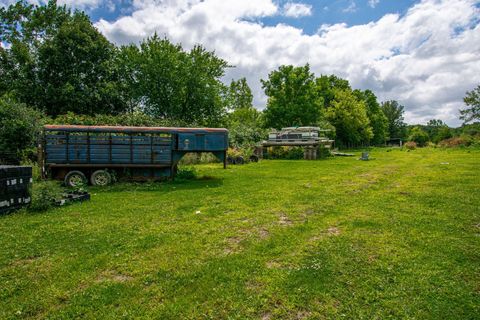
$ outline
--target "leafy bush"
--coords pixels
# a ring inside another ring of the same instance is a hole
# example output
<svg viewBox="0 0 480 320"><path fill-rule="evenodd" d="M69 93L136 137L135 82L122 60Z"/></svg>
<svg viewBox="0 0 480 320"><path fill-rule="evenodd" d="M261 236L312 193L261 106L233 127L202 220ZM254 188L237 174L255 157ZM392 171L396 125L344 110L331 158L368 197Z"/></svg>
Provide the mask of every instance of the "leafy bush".
<svg viewBox="0 0 480 320"><path fill-rule="evenodd" d="M186 126L187 124L180 121L175 121L164 119L155 118L139 111L138 111L116 115L108 115L100 114L93 116L75 114L71 112L56 117L53 121L54 124L77 125L100 125L123 126Z"/></svg>
<svg viewBox="0 0 480 320"><path fill-rule="evenodd" d="M205 163L217 163L220 161L216 156L211 153L187 153L187 154L183 156L179 163L181 165L189 165Z"/></svg>
<svg viewBox="0 0 480 320"><path fill-rule="evenodd" d="M410 142L406 142L404 145L407 150L412 150L416 149L417 145L417 143L413 141L409 141Z"/></svg>
<svg viewBox="0 0 480 320"><path fill-rule="evenodd" d="M323 145L320 145L317 150L317 158L326 158L332 156L330 149L325 148Z"/></svg>
<svg viewBox="0 0 480 320"><path fill-rule="evenodd" d="M44 181L38 182L33 184L32 191L32 201L29 208L32 211L40 212L41 211L45 211L52 207L56 198L57 198L61 191L59 186L57 182L51 181Z"/></svg>
<svg viewBox="0 0 480 320"><path fill-rule="evenodd" d="M304 153L303 148L299 147L287 147L277 146L269 149L268 153L263 156L267 159L285 159L290 160L303 159L304 157Z"/></svg>
<svg viewBox="0 0 480 320"><path fill-rule="evenodd" d="M426 132L422 129L418 127L414 127L411 131L408 140L411 141L415 142L418 147L424 147L427 143L429 141L429 137L427 132Z"/></svg>
<svg viewBox="0 0 480 320"><path fill-rule="evenodd" d="M41 131L44 115L40 112L34 109L28 107L24 104L18 103L8 97L2 97L0 100L0 162L15 164L19 164L22 160L34 158L36 154L36 145L38 137Z"/></svg>
<svg viewBox="0 0 480 320"><path fill-rule="evenodd" d="M193 167L181 167L183 168L179 168L176 175L176 180L192 180L196 178L197 176L197 172L195 168Z"/></svg>

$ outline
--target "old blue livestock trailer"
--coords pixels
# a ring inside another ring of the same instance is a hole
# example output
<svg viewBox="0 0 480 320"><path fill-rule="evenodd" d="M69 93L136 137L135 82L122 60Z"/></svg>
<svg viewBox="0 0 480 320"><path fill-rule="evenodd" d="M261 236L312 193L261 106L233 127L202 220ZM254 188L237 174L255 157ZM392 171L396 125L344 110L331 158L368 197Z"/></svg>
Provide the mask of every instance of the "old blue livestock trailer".
<svg viewBox="0 0 480 320"><path fill-rule="evenodd" d="M226 151L228 147L228 130L221 128L184 128L160 127L95 126L64 125L45 125L42 139L39 157L42 164L42 175L65 181L65 185L74 186L89 181L95 185L106 185L112 181L112 172L118 177L128 177L135 180L160 179L174 178L178 163L184 155L191 152L195 153L210 152L220 159L226 168Z"/></svg>

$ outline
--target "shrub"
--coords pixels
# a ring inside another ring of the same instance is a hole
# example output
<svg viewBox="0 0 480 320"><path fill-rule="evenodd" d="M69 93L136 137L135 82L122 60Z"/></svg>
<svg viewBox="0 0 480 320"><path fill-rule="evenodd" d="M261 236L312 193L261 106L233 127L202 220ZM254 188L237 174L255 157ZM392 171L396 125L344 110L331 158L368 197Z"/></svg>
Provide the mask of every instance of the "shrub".
<svg viewBox="0 0 480 320"><path fill-rule="evenodd" d="M190 167L181 167L183 168L179 168L176 175L176 180L192 180L196 178L197 177L197 173L195 169L196 168Z"/></svg>
<svg viewBox="0 0 480 320"><path fill-rule="evenodd" d="M140 111L133 112L116 115L103 115L101 114L93 116L75 114L69 111L67 114L57 116L53 121L54 124L75 125L100 125L123 126L184 126L187 124L180 121L173 121L165 119L154 118Z"/></svg>
<svg viewBox="0 0 480 320"><path fill-rule="evenodd" d="M404 145L407 150L412 150L416 149L417 145L417 143L413 141L409 141L410 142L406 142Z"/></svg>
<svg viewBox="0 0 480 320"><path fill-rule="evenodd" d="M303 159L304 157L304 152L303 148L299 147L292 147L287 149L286 156L285 158L290 160L294 160Z"/></svg>
<svg viewBox="0 0 480 320"><path fill-rule="evenodd" d="M302 147L288 147L276 146L271 148L270 148L267 155L264 155L265 158L270 159L289 159L287 160L303 159L304 157L304 152Z"/></svg>
<svg viewBox="0 0 480 320"><path fill-rule="evenodd" d="M32 211L45 211L52 207L56 198L57 198L61 191L59 186L57 182L51 181L44 181L38 182L33 184L32 193L32 201L29 208Z"/></svg>
<svg viewBox="0 0 480 320"><path fill-rule="evenodd" d="M408 139L410 141L411 141L415 142L418 147L422 147L426 146L426 145L429 140L429 138L428 133L419 127L414 127L411 131L410 135Z"/></svg>
<svg viewBox="0 0 480 320"><path fill-rule="evenodd" d="M36 145L38 137L41 131L44 115L40 112L34 109L28 107L24 104L18 103L8 97L2 97L0 100L0 162L15 164L19 164L22 160L35 158L36 152Z"/></svg>
<svg viewBox="0 0 480 320"><path fill-rule="evenodd" d="M330 149L325 148L323 145L320 145L317 150L317 158L326 158L332 156Z"/></svg>
<svg viewBox="0 0 480 320"><path fill-rule="evenodd" d="M181 165L190 165L204 163L217 163L220 161L216 156L211 153L186 153L182 158L179 163Z"/></svg>

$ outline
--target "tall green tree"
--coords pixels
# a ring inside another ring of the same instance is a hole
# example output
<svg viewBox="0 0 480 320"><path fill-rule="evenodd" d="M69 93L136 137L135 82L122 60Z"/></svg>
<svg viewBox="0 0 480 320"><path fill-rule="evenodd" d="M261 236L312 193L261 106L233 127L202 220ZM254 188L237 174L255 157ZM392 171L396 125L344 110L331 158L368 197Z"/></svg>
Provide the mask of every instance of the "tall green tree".
<svg viewBox="0 0 480 320"><path fill-rule="evenodd" d="M467 92L464 98L464 103L466 104L467 108L460 110L460 119L465 121L463 123L468 123L476 120L480 120L480 84L474 89Z"/></svg>
<svg viewBox="0 0 480 320"><path fill-rule="evenodd" d="M335 98L335 90L350 90L351 92L351 87L348 80L340 78L334 75L321 75L320 77L316 78L315 83L316 81L316 88L317 92L324 102L325 107L331 107Z"/></svg>
<svg viewBox="0 0 480 320"><path fill-rule="evenodd" d="M4 77L0 87L1 93L9 92L20 101L43 110L51 116L71 111L85 114L122 112L125 108L116 84L118 75L114 64L115 48L103 35L98 32L84 13L78 11L72 12L64 6L57 6L56 1L50 1L44 6L31 5L23 1L0 10L0 40L9 45L0 51L0 74Z"/></svg>
<svg viewBox="0 0 480 320"><path fill-rule="evenodd" d="M372 144L379 145L385 143L386 138L387 134L388 124L388 120L381 108L374 93L370 90L360 91L362 90L354 90L354 94L356 95L358 99L364 101L367 109L367 115L373 134L371 141Z"/></svg>
<svg viewBox="0 0 480 320"><path fill-rule="evenodd" d="M246 78L242 78L238 80L232 80L228 89L228 106L230 110L242 109L247 108L253 108L253 95L251 90L247 83Z"/></svg>
<svg viewBox="0 0 480 320"><path fill-rule="evenodd" d="M326 108L326 119L335 127L337 140L342 145L365 143L369 142L373 135L367 114L367 108L365 102L358 99L351 90L334 89L334 98L330 105L332 106Z"/></svg>
<svg viewBox="0 0 480 320"><path fill-rule="evenodd" d="M423 128L425 132L427 132L430 141L437 143L441 141L442 140L450 138L453 136L451 130L442 120L436 119L432 119L427 122L426 126Z"/></svg>
<svg viewBox="0 0 480 320"><path fill-rule="evenodd" d="M268 80L261 80L263 89L268 97L265 113L265 126L279 129L283 127L294 126L305 126L316 125L320 120L322 116L322 112L323 102L316 91L314 74L310 72L310 68L308 64L302 67L296 67L289 65L284 65L269 74Z"/></svg>
<svg viewBox="0 0 480 320"><path fill-rule="evenodd" d="M184 51L180 45L171 43L168 39L162 39L156 35L145 40L137 47L132 45L122 48L120 56L125 60L123 72L129 79L133 98L145 112L153 116L166 119L180 120L187 124L218 125L225 114L224 92L227 90L220 80L227 66L226 62L200 46L196 46L189 52Z"/></svg>
<svg viewBox="0 0 480 320"><path fill-rule="evenodd" d="M404 121L404 106L400 105L397 101L393 100L389 100L391 101L386 101L381 103L381 108L383 112L387 118L388 122L388 138L405 138L406 132L406 125Z"/></svg>

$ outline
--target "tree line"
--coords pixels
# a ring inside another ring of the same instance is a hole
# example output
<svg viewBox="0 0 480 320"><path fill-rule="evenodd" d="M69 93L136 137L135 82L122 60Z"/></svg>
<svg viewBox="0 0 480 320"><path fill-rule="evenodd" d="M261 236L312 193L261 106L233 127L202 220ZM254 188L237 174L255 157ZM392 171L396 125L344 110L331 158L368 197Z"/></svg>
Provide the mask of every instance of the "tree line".
<svg viewBox="0 0 480 320"><path fill-rule="evenodd" d="M333 129L337 143L341 145L370 144L383 144L387 138L406 138L409 132L403 119L404 107L395 101L380 102L371 90L352 89L348 81L333 75L314 76L308 64L304 66L284 65L273 71L261 83L268 100L263 112L253 107L253 95L245 78L234 80L227 86L222 81L229 64L201 45L185 51L181 46L157 35L144 39L139 45L116 46L107 40L93 25L89 17L83 12L59 5L53 0L44 5L34 5L21 1L0 9L0 109L1 120L0 145L4 153L19 155L32 138L42 121L71 123L103 121L107 124L143 123L148 125L161 124L192 126L227 126L230 130L231 141L234 146L251 144L264 138L267 129L289 126L319 126ZM478 89L464 101L472 106L461 115L466 120L478 119ZM26 137L13 141L8 139L23 133ZM37 126L27 123L33 119Z"/></svg>

